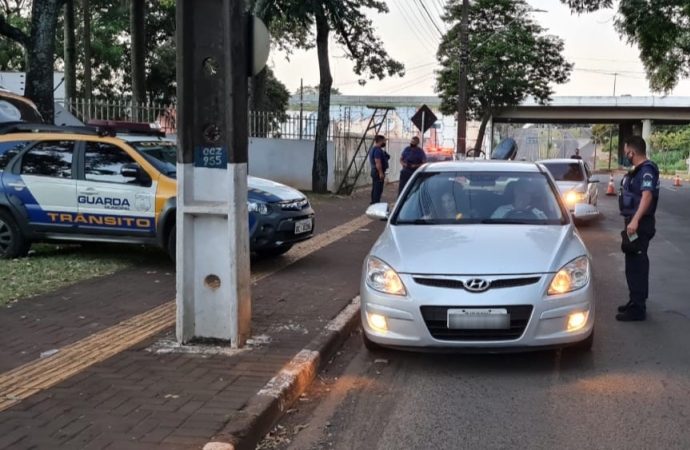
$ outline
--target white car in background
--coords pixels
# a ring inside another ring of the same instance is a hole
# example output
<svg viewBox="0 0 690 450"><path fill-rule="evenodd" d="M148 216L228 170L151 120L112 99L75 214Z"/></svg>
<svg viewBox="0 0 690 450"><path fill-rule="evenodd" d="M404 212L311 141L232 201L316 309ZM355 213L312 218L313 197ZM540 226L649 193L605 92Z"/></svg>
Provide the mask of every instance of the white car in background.
<svg viewBox="0 0 690 450"><path fill-rule="evenodd" d="M576 159L552 159L536 161L548 169L555 181L569 210L574 213L575 205L582 203L597 206L599 192L598 188L599 180L593 177L586 162ZM598 208L596 213L586 218L589 219L596 217L599 213Z"/></svg>

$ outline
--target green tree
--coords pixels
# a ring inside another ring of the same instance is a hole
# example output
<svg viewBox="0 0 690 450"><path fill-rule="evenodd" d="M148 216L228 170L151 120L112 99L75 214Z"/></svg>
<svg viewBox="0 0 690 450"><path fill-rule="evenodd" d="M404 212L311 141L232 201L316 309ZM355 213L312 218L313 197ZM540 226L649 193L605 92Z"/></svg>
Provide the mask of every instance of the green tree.
<svg viewBox="0 0 690 450"><path fill-rule="evenodd" d="M618 0L617 5L617 13L614 20L614 26L620 36L632 44L637 46L640 52L640 58L644 66L649 82L650 89L655 92L669 93L683 78L690 76L690 14L690 3L686 0ZM613 8L615 3L611 0L561 0L561 2L569 6L574 12L583 13Z"/></svg>
<svg viewBox="0 0 690 450"><path fill-rule="evenodd" d="M5 11L0 12L0 34L22 46L26 53L26 63L27 69L26 79L25 96L33 101L46 121L52 122L54 117L54 86L55 38L58 18L63 8L65 0L33 0L30 4L31 9L29 30L24 30L7 19L7 10L11 6L9 1L5 2ZM14 6L18 6L16 12L24 12L29 6L28 2L15 0Z"/></svg>
<svg viewBox="0 0 690 450"><path fill-rule="evenodd" d="M354 62L354 72L369 79L382 79L387 76L404 75L404 66L389 56L375 32L373 22L365 15L370 14L369 9L385 14L389 11L385 3L377 0L309 0L311 1L297 0L312 6L311 10L316 26L316 44L320 77L318 109L314 155L312 170L312 189L316 192L327 192L327 140L330 121L330 99L333 80L330 68L329 43L332 31L334 41L345 49L346 57Z"/></svg>
<svg viewBox="0 0 690 450"><path fill-rule="evenodd" d="M517 105L529 97L533 97L541 104L547 103L553 93L552 84L562 84L567 82L573 67L562 55L564 45L562 40L554 36L544 35L544 30L529 14L530 6L523 0L477 0L471 4L469 13L468 102L468 118L482 121L474 151L480 150L487 124L492 115L500 109ZM443 37L437 55L441 68L438 72L436 90L441 96L441 111L445 114L453 114L456 110L458 92L457 85L460 56L460 25L462 0L450 0L443 20L453 25Z"/></svg>

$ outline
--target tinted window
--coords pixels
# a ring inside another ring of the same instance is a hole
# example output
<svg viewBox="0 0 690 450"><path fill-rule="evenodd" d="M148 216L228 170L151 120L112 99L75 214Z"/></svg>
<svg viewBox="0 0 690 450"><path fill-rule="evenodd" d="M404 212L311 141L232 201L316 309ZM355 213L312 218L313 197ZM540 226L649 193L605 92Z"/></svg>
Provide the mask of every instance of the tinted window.
<svg viewBox="0 0 690 450"><path fill-rule="evenodd" d="M46 141L38 144L22 156L21 174L26 175L32 175L61 178L72 178L72 162L74 145L74 141Z"/></svg>
<svg viewBox="0 0 690 450"><path fill-rule="evenodd" d="M135 160L122 149L113 145L94 142L87 142L85 154L85 179L91 181L115 183L127 184L136 181L132 178L126 178L121 175L121 170L124 165L135 163Z"/></svg>
<svg viewBox="0 0 690 450"><path fill-rule="evenodd" d="M9 142L0 142L0 171L4 170L9 162L24 148L31 142L29 141L13 141Z"/></svg>
<svg viewBox="0 0 690 450"><path fill-rule="evenodd" d="M560 181L583 181L585 177L583 172L582 167L579 163L544 163L544 165L551 173L555 180Z"/></svg>
<svg viewBox="0 0 690 450"><path fill-rule="evenodd" d="M470 224L483 223L490 224L513 223L546 224L562 224L567 220L553 188L545 175L540 173L500 172L433 172L420 174L402 201L395 220L395 225L412 224Z"/></svg>
<svg viewBox="0 0 690 450"><path fill-rule="evenodd" d="M175 177L176 171L177 146L174 142L165 140L153 141L128 142L128 144L136 149L140 153L153 165L162 173L171 177Z"/></svg>

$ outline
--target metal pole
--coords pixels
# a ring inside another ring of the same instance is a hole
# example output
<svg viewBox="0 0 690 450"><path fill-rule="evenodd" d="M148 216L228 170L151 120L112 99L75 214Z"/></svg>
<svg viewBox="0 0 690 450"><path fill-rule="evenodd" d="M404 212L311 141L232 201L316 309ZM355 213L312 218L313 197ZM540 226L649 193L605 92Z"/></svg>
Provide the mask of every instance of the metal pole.
<svg viewBox="0 0 690 450"><path fill-rule="evenodd" d="M303 79L301 79L300 82L300 110L299 131L299 139L302 140L303 138Z"/></svg>
<svg viewBox="0 0 690 450"><path fill-rule="evenodd" d="M248 137L248 67L254 63L250 59L248 36L253 22L246 22L244 0L177 0L177 88L179 129L176 231L177 290L177 339L183 344L206 338L228 342L234 347L243 347L250 334L251 316L247 190Z"/></svg>
<svg viewBox="0 0 690 450"><path fill-rule="evenodd" d="M425 111L422 111L422 121L421 140L421 148L424 149L424 137L425 131L424 133L425 123Z"/></svg>
<svg viewBox="0 0 690 450"><path fill-rule="evenodd" d="M610 133L609 139L610 139L609 155L608 162L608 170L611 170L612 154L612 146L613 128L613 124L611 124ZM614 80L613 95L615 98L616 89L617 73L614 73ZM620 165L620 160L619 162L619 167Z"/></svg>
<svg viewBox="0 0 690 450"><path fill-rule="evenodd" d="M459 64L458 89L458 101L457 110L458 108L457 144L456 153L464 155L466 151L467 117L467 81L468 43L468 30L469 0L463 0L462 8L461 31L461 52Z"/></svg>

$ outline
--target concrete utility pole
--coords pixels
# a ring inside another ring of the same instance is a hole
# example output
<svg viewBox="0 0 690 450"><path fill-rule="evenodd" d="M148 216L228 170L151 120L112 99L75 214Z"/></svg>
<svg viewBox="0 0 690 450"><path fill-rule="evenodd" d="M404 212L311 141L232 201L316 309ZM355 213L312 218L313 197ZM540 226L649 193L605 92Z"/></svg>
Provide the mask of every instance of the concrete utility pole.
<svg viewBox="0 0 690 450"><path fill-rule="evenodd" d="M461 31L461 52L459 64L458 89L458 96L457 113L458 117L457 132L457 144L456 153L463 155L466 153L467 116L467 81L468 45L468 28L469 0L463 0L462 8Z"/></svg>
<svg viewBox="0 0 690 450"><path fill-rule="evenodd" d="M269 49L268 32L257 19L248 20L243 0L177 0L178 57L177 62L178 116L178 136L177 257L177 339L184 344L200 339L215 339L229 342L234 347L242 347L250 336L251 312L247 192L248 134L248 77L264 67Z"/></svg>

